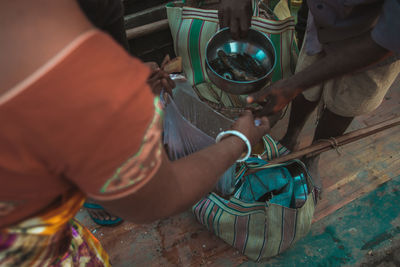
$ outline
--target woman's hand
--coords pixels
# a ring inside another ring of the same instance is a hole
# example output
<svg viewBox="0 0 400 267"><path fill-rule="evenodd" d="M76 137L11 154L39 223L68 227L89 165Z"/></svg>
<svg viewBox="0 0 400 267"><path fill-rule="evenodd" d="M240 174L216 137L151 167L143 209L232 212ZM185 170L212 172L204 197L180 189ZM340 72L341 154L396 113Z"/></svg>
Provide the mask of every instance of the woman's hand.
<svg viewBox="0 0 400 267"><path fill-rule="evenodd" d="M254 117L253 116L251 111L247 110L246 110L238 119L234 124L232 128L234 130L236 130L240 132L246 136L250 142L253 147L256 144L260 141L262 137L270 131L270 127L269 120L265 117L259 118L261 119L255 118L260 122L259 126L256 126Z"/></svg>
<svg viewBox="0 0 400 267"><path fill-rule="evenodd" d="M153 93L156 95L160 95L160 94L163 88L164 90L170 94L172 94L172 89L175 88L175 83L170 79L169 74L160 69L157 63L153 62L144 63L149 66L151 70L151 72L150 76L147 81L147 82L151 88Z"/></svg>

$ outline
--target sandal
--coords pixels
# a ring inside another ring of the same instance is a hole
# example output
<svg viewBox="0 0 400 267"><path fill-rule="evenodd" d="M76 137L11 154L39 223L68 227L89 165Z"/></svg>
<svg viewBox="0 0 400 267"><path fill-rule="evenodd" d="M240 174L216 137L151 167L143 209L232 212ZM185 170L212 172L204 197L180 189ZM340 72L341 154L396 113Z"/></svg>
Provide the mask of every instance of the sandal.
<svg viewBox="0 0 400 267"><path fill-rule="evenodd" d="M102 206L98 205L99 204L85 202L83 206L88 210L89 215L93 221L97 224L101 226L116 226L122 223L124 221L120 218L108 213ZM102 213L106 216L102 216L105 217L111 218L107 220L105 219L103 220L96 217L91 213L96 213L98 212Z"/></svg>

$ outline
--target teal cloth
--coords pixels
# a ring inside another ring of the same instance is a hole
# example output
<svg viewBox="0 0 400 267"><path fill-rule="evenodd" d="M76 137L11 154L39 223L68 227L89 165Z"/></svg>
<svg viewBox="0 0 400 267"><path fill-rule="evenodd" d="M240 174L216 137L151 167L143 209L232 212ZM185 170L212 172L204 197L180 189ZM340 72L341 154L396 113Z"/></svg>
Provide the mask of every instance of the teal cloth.
<svg viewBox="0 0 400 267"><path fill-rule="evenodd" d="M283 166L279 166L261 170L253 174L238 178L237 189L235 196L243 201L249 202L251 203L261 201L266 197L269 202L275 204L290 208L295 208L305 203L308 193L305 175L301 174L293 177L287 168ZM245 163L249 164L262 165L268 163L263 160L256 158L251 158Z"/></svg>

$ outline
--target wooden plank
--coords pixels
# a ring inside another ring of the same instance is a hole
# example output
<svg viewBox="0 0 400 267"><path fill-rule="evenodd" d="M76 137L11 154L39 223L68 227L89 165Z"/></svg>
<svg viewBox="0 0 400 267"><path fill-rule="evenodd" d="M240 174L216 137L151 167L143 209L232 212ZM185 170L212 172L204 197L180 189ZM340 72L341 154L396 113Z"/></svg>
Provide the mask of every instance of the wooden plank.
<svg viewBox="0 0 400 267"><path fill-rule="evenodd" d="M112 228L96 227L84 211L77 217L94 232L110 255L113 266L236 266L247 261L245 257L208 231L194 219L193 215L190 211L149 225L136 225L125 222L120 226ZM400 131L396 129L391 129L343 147L341 157L334 150L322 154L320 163L322 183L324 188L323 197L319 203L315 214L314 221L320 221L359 197L375 189L387 181L400 174ZM378 108L374 114L362 116L356 119L350 128L352 130L374 124L380 121L400 115L400 86L396 86L387 96L382 106ZM312 139L312 129L316 126L311 120L306 126L302 142L303 146ZM335 222L335 215L331 215L330 220Z"/></svg>
<svg viewBox="0 0 400 267"><path fill-rule="evenodd" d="M314 217L314 221L318 221L363 195L369 192L398 175L400 163L400 154L397 152L400 147L400 135L396 129L387 133L383 133L378 136L371 138L372 142L365 146L366 142L361 141L357 144L352 145L351 149L343 150L340 160L337 160L338 156L333 153L324 156L321 163L324 173L330 174L322 176L324 189L323 198L318 205L316 213ZM327 163L335 160L335 164L329 164Z"/></svg>
<svg viewBox="0 0 400 267"><path fill-rule="evenodd" d="M136 225L127 223L115 228L100 227L96 230L95 234L110 254L115 266L123 266L129 262L139 266L221 266L221 264L233 266L247 261L245 257L208 231L196 221L190 212L186 212L177 216L149 225ZM395 130L380 134L358 142L343 149L341 158L333 151L323 154L321 160L321 167L326 169L322 177L325 190L316 212L314 221L319 221L337 210L392 178L392 175L398 174L400 166L399 144L400 134ZM90 225L96 227L90 222L84 222ZM368 155L374 154L373 159Z"/></svg>
<svg viewBox="0 0 400 267"><path fill-rule="evenodd" d="M130 29L141 26L161 20L167 18L166 9L165 4L161 4L163 5L154 6L150 8L137 12L130 14L124 16L124 21L125 29Z"/></svg>
<svg viewBox="0 0 400 267"><path fill-rule="evenodd" d="M128 39L133 39L141 37L147 35L166 29L170 28L169 27L168 19L164 19L158 21L141 26L127 30L126 33Z"/></svg>

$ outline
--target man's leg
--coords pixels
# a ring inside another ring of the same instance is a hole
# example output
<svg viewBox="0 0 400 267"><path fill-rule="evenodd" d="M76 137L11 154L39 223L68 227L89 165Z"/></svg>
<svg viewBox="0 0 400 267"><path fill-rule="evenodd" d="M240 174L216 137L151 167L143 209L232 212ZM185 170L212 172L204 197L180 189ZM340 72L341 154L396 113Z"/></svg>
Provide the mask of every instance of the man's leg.
<svg viewBox="0 0 400 267"><path fill-rule="evenodd" d="M294 151L297 144L299 135L305 124L310 115L315 109L318 105L319 101L311 102L306 99L303 94L298 95L292 102L288 128L286 134L281 140L281 144L288 148L289 150Z"/></svg>
<svg viewBox="0 0 400 267"><path fill-rule="evenodd" d="M319 140L324 139L328 139L332 137L342 136L346 130L351 123L355 117L346 117L340 116L332 112L328 109L325 109L322 114L317 126L313 140L313 143Z"/></svg>
<svg viewBox="0 0 400 267"><path fill-rule="evenodd" d="M301 94L296 97L292 102L288 128L285 135L280 141L282 145L286 146L289 150L294 151L298 142L298 138L308 118L318 105L320 101L323 87L323 83L312 87L308 89ZM306 51L305 47L303 47L300 52L295 73L299 72L303 70L321 58L324 55L321 53L313 55L308 55Z"/></svg>
<svg viewBox="0 0 400 267"><path fill-rule="evenodd" d="M322 114L317 126L313 140L313 144L321 140L325 140L339 136L343 135L346 130L354 119L354 117L346 117L340 116L332 112L328 109L325 109ZM318 156L309 157L304 160L304 162L308 168L308 170L312 177L315 185L320 189L322 189L322 182L320 178L319 169L319 165L320 155L316 155Z"/></svg>

